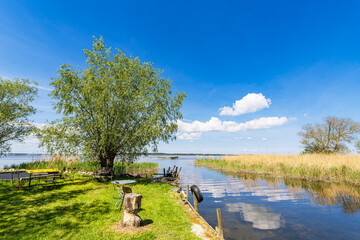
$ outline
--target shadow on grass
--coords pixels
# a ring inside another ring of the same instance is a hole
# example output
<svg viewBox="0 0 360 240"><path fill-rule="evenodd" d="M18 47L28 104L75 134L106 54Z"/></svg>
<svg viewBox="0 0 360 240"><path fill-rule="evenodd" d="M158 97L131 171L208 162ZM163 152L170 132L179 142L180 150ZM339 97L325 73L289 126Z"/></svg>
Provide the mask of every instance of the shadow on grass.
<svg viewBox="0 0 360 240"><path fill-rule="evenodd" d="M63 206L57 206L53 208L39 209L41 210L33 209L27 209L27 213L20 214L19 212L11 214L2 214L1 218L1 229L6 231L8 237L12 236L18 239L31 235L34 236L37 234L37 229L41 229L44 235L53 234L53 231L57 230L61 230L61 236L57 236L60 238L70 233L74 233L83 228L87 228L90 223L110 211L110 205L106 202L100 201L96 201L91 203L82 203L76 202ZM29 208L27 205L25 208Z"/></svg>
<svg viewBox="0 0 360 240"><path fill-rule="evenodd" d="M11 239L10 236L17 237L13 239L22 239L24 233L36 233L36 227L51 224L50 228L55 228L68 229L69 232L77 228L85 227L83 225L111 210L108 202L100 201L92 201L91 203L81 202L71 202L76 198L98 188L84 186L80 189L67 190L65 191L61 189L67 185L81 185L85 184L90 180L86 179L81 181L63 183L56 188L58 189L49 188L45 191L42 187L35 186L17 191L11 191L11 183L0 183L0 235L7 236L6 239ZM58 201L65 202L65 206L51 206L52 203L56 203ZM43 206L49 206L44 210Z"/></svg>
<svg viewBox="0 0 360 240"><path fill-rule="evenodd" d="M153 223L153 220L149 219L144 219L143 221L142 219L141 226L145 226L149 225Z"/></svg>
<svg viewBox="0 0 360 240"><path fill-rule="evenodd" d="M92 198L76 199L80 196L101 188L86 186L80 189L68 190L60 190L64 185L56 189L49 189L45 191L40 188L34 188L25 190L21 190L17 192L13 191L9 191L11 184L1 184L0 189L0 237L6 237L6 239L18 239L35 238L35 236L44 237L50 234L52 238L61 238L71 233L73 234L78 232L77 230L87 228L89 224L99 218L103 218L103 216L111 211L111 207L107 201L99 200L92 200ZM65 184L68 185L82 185L90 180L86 180ZM59 201L58 205L55 203ZM53 236L59 234L59 236Z"/></svg>

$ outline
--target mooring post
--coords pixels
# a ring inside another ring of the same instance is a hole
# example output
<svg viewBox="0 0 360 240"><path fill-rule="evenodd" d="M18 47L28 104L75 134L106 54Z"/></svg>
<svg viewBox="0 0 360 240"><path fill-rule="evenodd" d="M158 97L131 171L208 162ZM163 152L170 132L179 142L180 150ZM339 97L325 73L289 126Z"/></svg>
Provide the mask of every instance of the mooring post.
<svg viewBox="0 0 360 240"><path fill-rule="evenodd" d="M167 174L171 173L170 172L171 167L169 167L167 171Z"/></svg>
<svg viewBox="0 0 360 240"><path fill-rule="evenodd" d="M166 171L164 167L163 170L164 177L166 177L166 172L164 171Z"/></svg>
<svg viewBox="0 0 360 240"><path fill-rule="evenodd" d="M179 171L177 173L177 177L179 177L182 167L180 167Z"/></svg>
<svg viewBox="0 0 360 240"><path fill-rule="evenodd" d="M171 173L172 175L174 171L174 170L176 166L177 165L174 165L172 170Z"/></svg>
<svg viewBox="0 0 360 240"><path fill-rule="evenodd" d="M218 232L218 236L219 238L217 239L224 239L223 234L222 220L221 215L221 209L218 208L216 211L217 211L218 228L219 234Z"/></svg>
<svg viewBox="0 0 360 240"><path fill-rule="evenodd" d="M177 177L178 166L177 168L176 166L174 173L173 172L173 177Z"/></svg>
<svg viewBox="0 0 360 240"><path fill-rule="evenodd" d="M198 201L196 197L194 191L193 193L194 207L196 212L199 213L198 205Z"/></svg>
<svg viewBox="0 0 360 240"><path fill-rule="evenodd" d="M186 199L188 203L189 201L189 186L187 183L186 188Z"/></svg>

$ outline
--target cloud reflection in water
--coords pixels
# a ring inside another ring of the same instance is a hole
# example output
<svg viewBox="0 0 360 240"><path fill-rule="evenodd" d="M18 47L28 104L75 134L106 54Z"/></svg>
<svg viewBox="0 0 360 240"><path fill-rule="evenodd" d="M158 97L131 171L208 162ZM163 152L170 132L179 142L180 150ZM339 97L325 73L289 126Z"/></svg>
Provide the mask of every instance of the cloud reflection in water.
<svg viewBox="0 0 360 240"><path fill-rule="evenodd" d="M241 215L243 220L249 222L253 223L253 228L264 230L276 229L280 228L282 223L284 224L284 221L281 221L281 215L278 213L269 212L268 208L263 207L259 207L255 205L246 203L242 203L238 202L240 203L227 203L226 206L228 211L231 212L239 212Z"/></svg>

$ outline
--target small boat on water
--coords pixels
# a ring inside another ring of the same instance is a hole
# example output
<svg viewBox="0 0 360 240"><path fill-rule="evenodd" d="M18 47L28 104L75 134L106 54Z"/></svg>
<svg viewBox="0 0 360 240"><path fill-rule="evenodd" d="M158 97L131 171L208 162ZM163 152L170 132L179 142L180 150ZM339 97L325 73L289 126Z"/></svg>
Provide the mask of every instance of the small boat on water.
<svg viewBox="0 0 360 240"><path fill-rule="evenodd" d="M152 159L178 159L178 156L173 156L171 157L149 157Z"/></svg>

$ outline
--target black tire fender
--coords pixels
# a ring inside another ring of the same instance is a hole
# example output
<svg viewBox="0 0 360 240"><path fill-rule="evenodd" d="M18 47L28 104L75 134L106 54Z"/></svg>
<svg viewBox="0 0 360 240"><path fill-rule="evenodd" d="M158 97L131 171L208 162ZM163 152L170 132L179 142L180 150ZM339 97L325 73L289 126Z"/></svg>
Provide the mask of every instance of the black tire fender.
<svg viewBox="0 0 360 240"><path fill-rule="evenodd" d="M196 185L192 185L191 188L191 192L194 194L197 199L197 200L199 203L203 201L203 196L200 190Z"/></svg>

